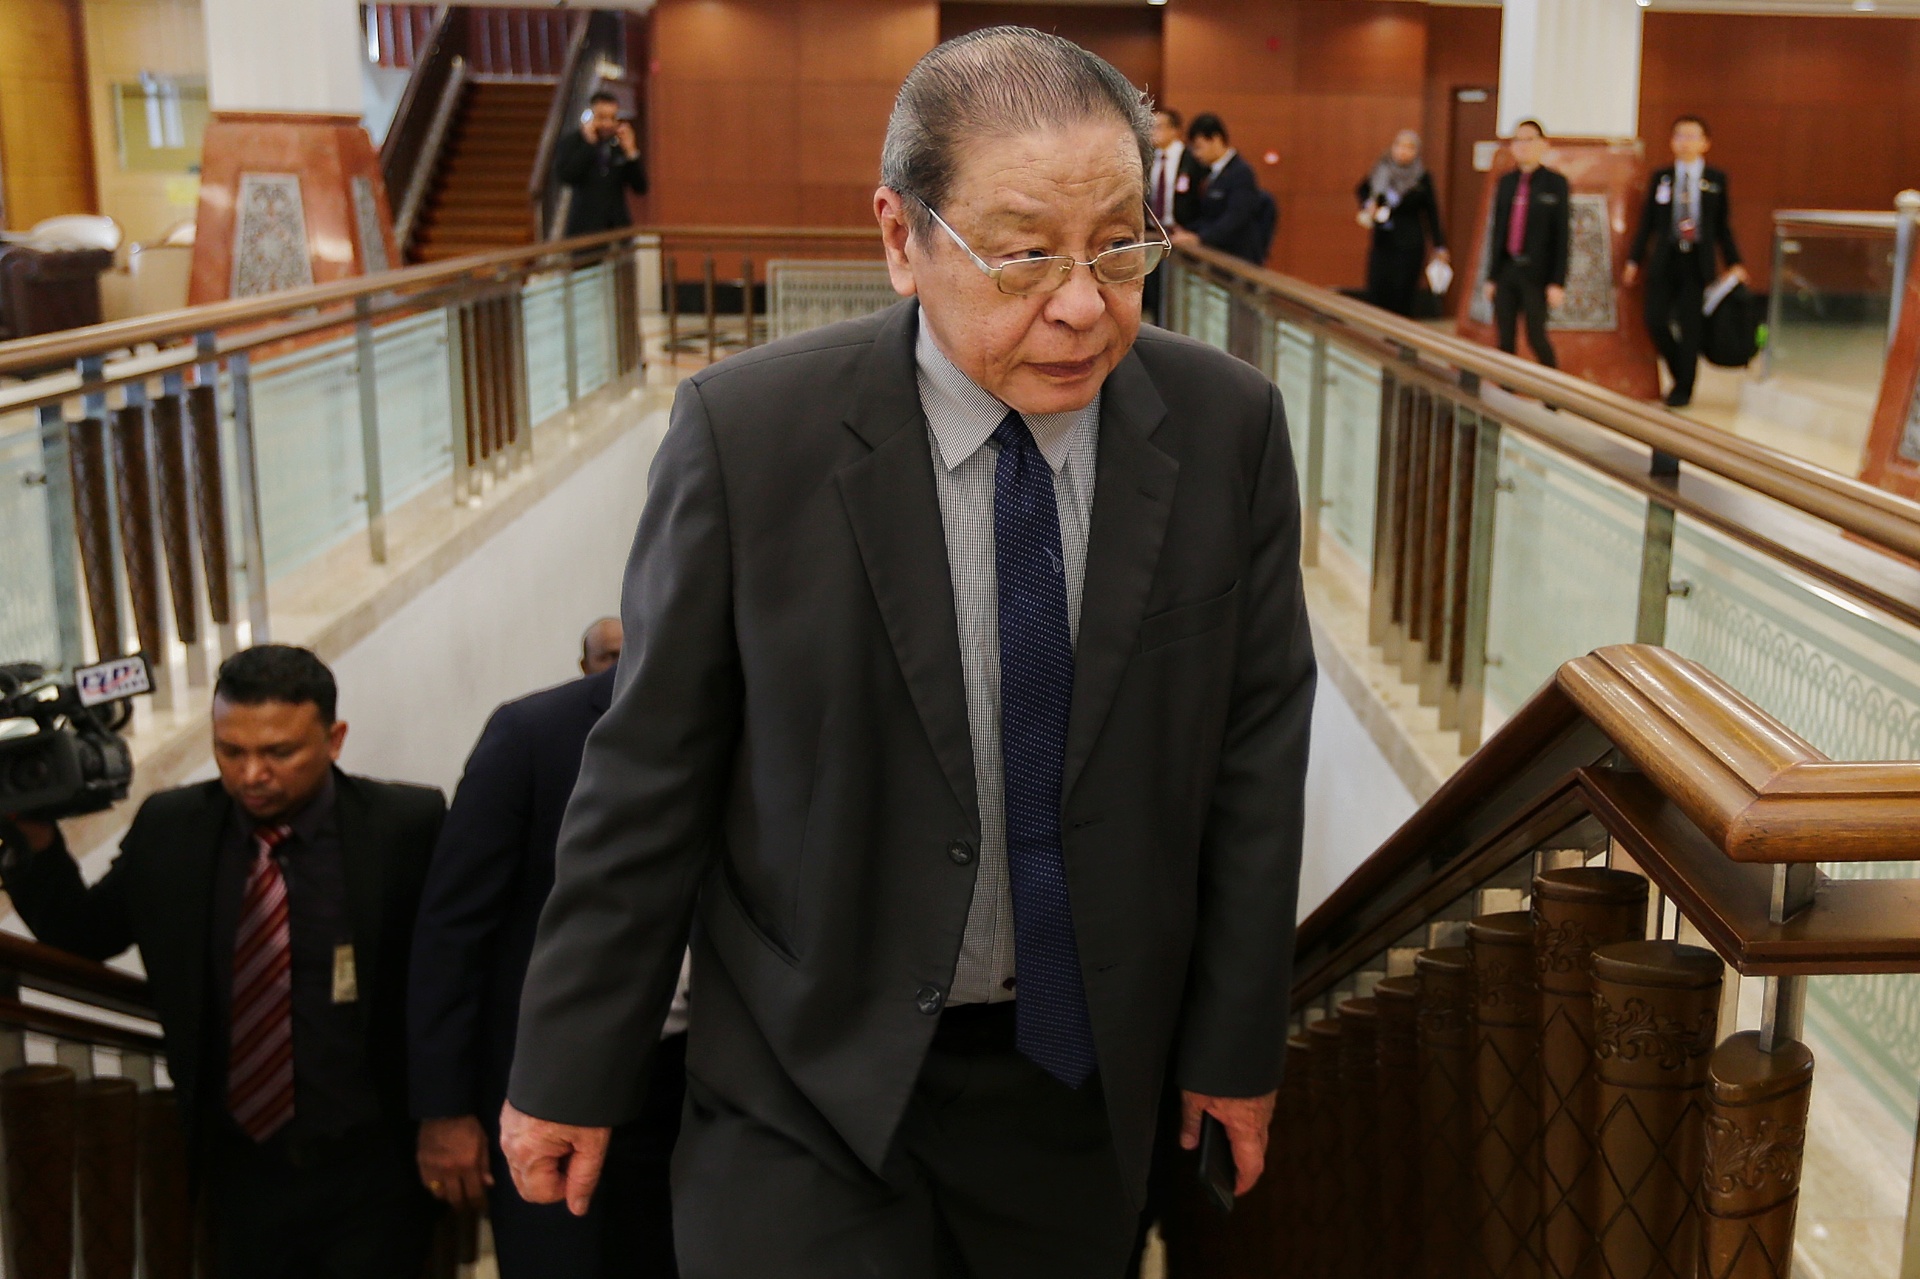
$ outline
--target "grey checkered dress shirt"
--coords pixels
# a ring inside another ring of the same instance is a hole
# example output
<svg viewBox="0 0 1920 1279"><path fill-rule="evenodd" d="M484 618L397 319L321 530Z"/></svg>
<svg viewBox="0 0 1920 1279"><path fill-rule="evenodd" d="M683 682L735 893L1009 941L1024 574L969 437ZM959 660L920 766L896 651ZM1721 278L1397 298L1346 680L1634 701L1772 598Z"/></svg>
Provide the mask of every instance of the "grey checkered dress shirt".
<svg viewBox="0 0 1920 1279"><path fill-rule="evenodd" d="M917 341L918 386L933 451L935 480L948 552L972 744L982 836L974 892L948 1003L996 1002L1014 998L1014 926L1007 854L1000 714L1000 673L994 521L995 477L998 449L989 439L1009 408L966 376L938 349L923 319ZM1077 643L1096 467L1100 402L1099 396L1082 411L1026 417L1037 446L1053 471L1066 578L1069 626Z"/></svg>

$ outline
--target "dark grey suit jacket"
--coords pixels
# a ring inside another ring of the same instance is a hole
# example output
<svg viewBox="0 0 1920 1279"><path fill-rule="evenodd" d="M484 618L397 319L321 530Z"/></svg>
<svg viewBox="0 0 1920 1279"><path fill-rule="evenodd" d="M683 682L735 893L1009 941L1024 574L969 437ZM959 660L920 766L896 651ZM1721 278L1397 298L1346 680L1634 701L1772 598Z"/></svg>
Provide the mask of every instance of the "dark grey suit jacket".
<svg viewBox="0 0 1920 1279"><path fill-rule="evenodd" d="M949 857L949 844L980 839L970 738L949 570L914 362L917 303L732 357L683 383L658 456L624 589L626 635L613 706L590 737L526 985L510 1097L524 1112L566 1123L614 1125L640 1110L644 1066L668 1007L690 918L697 915L688 1073L709 1091L850 1172L882 1168L935 1026L918 993L951 982L978 865ZM1064 780L1063 827L1070 894L1101 1073L1121 1167L1136 1195L1143 1191L1157 1105L1169 1063L1179 1087L1217 1095L1261 1095L1276 1086L1283 1054L1314 663L1300 585L1297 485L1279 393L1250 366L1184 338L1147 328L1106 384Z"/></svg>

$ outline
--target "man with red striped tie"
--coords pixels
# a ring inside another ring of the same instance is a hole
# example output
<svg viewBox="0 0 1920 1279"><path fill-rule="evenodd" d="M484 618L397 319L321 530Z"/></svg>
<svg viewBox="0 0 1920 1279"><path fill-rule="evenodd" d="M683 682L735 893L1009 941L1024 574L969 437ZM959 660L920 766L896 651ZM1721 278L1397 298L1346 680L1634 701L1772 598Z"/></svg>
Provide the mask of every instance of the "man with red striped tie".
<svg viewBox="0 0 1920 1279"><path fill-rule="evenodd" d="M335 678L311 651L284 645L261 645L237 654L222 665L212 699L212 739L219 780L155 794L141 806L108 873L89 888L53 825L20 822L31 851L0 868L14 905L40 941L101 961L138 945L162 1028L200 1188L212 1198L216 1271L224 1279L418 1279L436 1211L415 1172L415 1133L406 1098L405 998L412 926L429 858L446 809L439 790L354 777L335 767L348 726L336 718Z"/></svg>

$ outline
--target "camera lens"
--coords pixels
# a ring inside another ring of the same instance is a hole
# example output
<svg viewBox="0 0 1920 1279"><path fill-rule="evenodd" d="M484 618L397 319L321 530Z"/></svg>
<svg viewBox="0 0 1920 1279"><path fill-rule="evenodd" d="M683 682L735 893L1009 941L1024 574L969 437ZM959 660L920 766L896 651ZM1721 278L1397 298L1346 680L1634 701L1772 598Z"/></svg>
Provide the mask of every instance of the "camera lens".
<svg viewBox="0 0 1920 1279"><path fill-rule="evenodd" d="M32 791L44 788L51 779L51 772L45 751L36 750L22 753L9 762L6 772L7 790L18 792Z"/></svg>

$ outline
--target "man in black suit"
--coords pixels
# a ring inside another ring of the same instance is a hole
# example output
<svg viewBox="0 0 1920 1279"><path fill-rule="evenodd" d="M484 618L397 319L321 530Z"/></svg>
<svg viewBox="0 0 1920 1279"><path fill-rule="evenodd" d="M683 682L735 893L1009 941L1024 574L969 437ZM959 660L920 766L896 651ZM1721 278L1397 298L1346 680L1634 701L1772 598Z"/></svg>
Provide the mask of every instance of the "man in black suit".
<svg viewBox="0 0 1920 1279"><path fill-rule="evenodd" d="M1746 276L1731 227L1726 174L1703 163L1712 141L1706 124L1699 116L1684 115L1675 120L1669 139L1675 163L1654 173L1623 276L1623 285L1632 286L1645 264L1644 314L1647 328L1673 379L1665 404L1677 408L1691 403L1702 339L1704 295L1707 288L1721 278L1721 265L1744 282Z"/></svg>
<svg viewBox="0 0 1920 1279"><path fill-rule="evenodd" d="M1189 129L1189 153L1207 170L1197 208L1174 236L1175 243L1200 243L1263 266L1273 227L1266 224L1265 209L1269 198L1260 190L1253 169L1229 142L1226 126L1217 115L1207 113L1196 117Z"/></svg>
<svg viewBox="0 0 1920 1279"><path fill-rule="evenodd" d="M220 779L153 795L139 810L108 873L89 888L51 825L21 823L34 850L4 868L5 886L25 922L40 941L100 961L138 946L157 1011L198 1177L212 1197L216 1271L224 1279L418 1279L435 1209L414 1173L416 1129L407 1109L405 1006L410 940L421 886L446 807L438 790L359 778L335 767L348 725L336 719L334 677L311 651L266 644L233 655L220 669L213 696L213 748Z"/></svg>
<svg viewBox="0 0 1920 1279"><path fill-rule="evenodd" d="M647 173L632 123L618 115L618 98L602 90L591 96L589 117L577 131L563 132L555 149L554 168L556 178L571 190L564 232L569 237L628 227L632 221L625 193L645 195L649 188Z"/></svg>
<svg viewBox="0 0 1920 1279"><path fill-rule="evenodd" d="M415 934L410 1011L413 1104L421 1120L420 1175L432 1191L458 1208L487 1202L502 1279L589 1279L630 1275L666 1279L675 1274L668 1173L684 1088L684 1009L669 1018L640 1117L616 1130L592 1209L576 1218L559 1205L527 1203L514 1190L498 1145L498 1119L505 1094L523 983L538 917L552 887L555 844L588 734L609 705L621 642L620 619L603 617L583 635L582 678L506 704L493 714L467 763L428 875Z"/></svg>
<svg viewBox="0 0 1920 1279"><path fill-rule="evenodd" d="M1109 64L1056 36L1001 26L942 43L909 73L890 119L875 205L895 289L913 298L876 315L735 356L683 383L653 471L623 594L628 637L611 707L589 740L525 988L502 1144L526 1197L587 1207L611 1127L637 1113L689 918L695 919L685 1119L675 1160L675 1237L687 1279L1115 1277L1131 1252L1164 1081L1179 1089L1188 1145L1211 1114L1227 1129L1244 1191L1260 1176L1284 1041L1314 665L1300 580L1297 486L1279 392L1245 362L1140 323L1140 282L1161 256L1144 213L1150 123L1137 90Z"/></svg>
<svg viewBox="0 0 1920 1279"><path fill-rule="evenodd" d="M1179 111L1159 105L1153 113L1153 156L1148 179L1148 205L1163 228L1170 230L1194 217L1207 171L1185 146L1182 131L1183 120ZM1161 284L1166 277L1166 268L1163 263L1148 277L1143 297L1143 314L1152 322L1165 325Z"/></svg>
<svg viewBox="0 0 1920 1279"><path fill-rule="evenodd" d="M1500 349L1512 353L1516 348L1516 318L1524 311L1529 344L1537 361L1550 367L1558 365L1547 327L1550 309L1559 307L1564 301L1569 255L1570 186L1564 175L1542 164L1548 147L1541 124L1531 119L1520 121L1508 146L1518 166L1498 179L1493 202L1493 234L1485 295L1492 300Z"/></svg>

